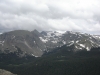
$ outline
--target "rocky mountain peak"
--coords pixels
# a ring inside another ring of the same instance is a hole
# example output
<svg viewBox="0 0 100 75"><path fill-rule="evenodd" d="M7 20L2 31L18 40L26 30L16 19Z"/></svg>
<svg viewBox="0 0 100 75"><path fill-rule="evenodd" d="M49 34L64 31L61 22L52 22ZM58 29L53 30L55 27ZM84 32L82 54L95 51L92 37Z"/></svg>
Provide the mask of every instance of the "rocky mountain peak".
<svg viewBox="0 0 100 75"><path fill-rule="evenodd" d="M39 34L37 33L32 34L30 31L22 30L16 30L14 31L8 32L1 35L0 36L0 48L1 52L5 52L7 49L8 53L14 52L18 52L18 50L21 50L22 53L19 53L20 56L30 55L34 56L38 57L36 56L41 56L43 53L42 49L43 51L45 48L44 44L42 42L39 38L38 36L34 36ZM36 31L35 29L34 33Z"/></svg>

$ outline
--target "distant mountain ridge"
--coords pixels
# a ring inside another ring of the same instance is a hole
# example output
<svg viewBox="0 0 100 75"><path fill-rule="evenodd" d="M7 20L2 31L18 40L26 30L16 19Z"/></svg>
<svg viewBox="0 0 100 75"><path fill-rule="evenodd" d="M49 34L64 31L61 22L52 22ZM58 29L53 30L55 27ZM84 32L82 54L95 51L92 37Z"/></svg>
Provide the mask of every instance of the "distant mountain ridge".
<svg viewBox="0 0 100 75"><path fill-rule="evenodd" d="M16 31L12 31L4 33L0 35L0 53L16 53L16 55L21 57L29 55L30 56L40 57L41 56L46 52L50 52L54 49L58 47L61 47L65 45L68 46L74 45L75 47L74 51L76 51L86 49L88 51L93 47L99 47L100 45L100 39L99 39L96 37L92 35L84 33L77 32L67 31L42 31L41 33L36 30L32 31L22 30L14 30Z"/></svg>
<svg viewBox="0 0 100 75"><path fill-rule="evenodd" d="M50 32L44 32L48 34L46 35L42 34L44 35L44 37L40 37L40 38L47 46L48 47L52 46L50 47L52 47L56 45L56 47L60 47L64 45L70 46L74 44L77 51L77 49L80 49L81 50L85 48L86 49L89 51L92 47L99 47L100 45L100 41L95 37L89 34L77 32L67 31L63 33L55 32L57 31L53 32L52 31Z"/></svg>

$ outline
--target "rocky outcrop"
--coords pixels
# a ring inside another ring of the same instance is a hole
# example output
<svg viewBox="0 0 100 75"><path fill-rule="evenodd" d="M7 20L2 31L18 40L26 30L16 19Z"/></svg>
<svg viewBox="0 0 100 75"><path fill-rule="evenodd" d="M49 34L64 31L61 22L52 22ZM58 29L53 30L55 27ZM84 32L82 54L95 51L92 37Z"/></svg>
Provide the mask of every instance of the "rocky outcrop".
<svg viewBox="0 0 100 75"><path fill-rule="evenodd" d="M14 74L8 71L1 69L0 70L0 75L16 75L18 74Z"/></svg>

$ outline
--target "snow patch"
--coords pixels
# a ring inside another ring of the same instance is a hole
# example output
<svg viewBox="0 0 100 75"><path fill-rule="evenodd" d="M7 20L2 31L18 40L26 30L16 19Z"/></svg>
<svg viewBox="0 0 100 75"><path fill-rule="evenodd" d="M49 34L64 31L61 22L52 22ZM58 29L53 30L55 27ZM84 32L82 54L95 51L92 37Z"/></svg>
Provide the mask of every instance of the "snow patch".
<svg viewBox="0 0 100 75"><path fill-rule="evenodd" d="M78 35L81 37L83 35Z"/></svg>
<svg viewBox="0 0 100 75"><path fill-rule="evenodd" d="M39 56L35 56L33 53L32 56L37 57Z"/></svg>
<svg viewBox="0 0 100 75"><path fill-rule="evenodd" d="M45 43L49 41L46 39L41 38L43 37L39 37L41 41Z"/></svg>
<svg viewBox="0 0 100 75"><path fill-rule="evenodd" d="M78 41L77 39L76 43L80 42Z"/></svg>
<svg viewBox="0 0 100 75"><path fill-rule="evenodd" d="M90 51L89 47L86 47L87 51Z"/></svg>
<svg viewBox="0 0 100 75"><path fill-rule="evenodd" d="M57 43L57 41L50 41L53 43Z"/></svg>
<svg viewBox="0 0 100 75"><path fill-rule="evenodd" d="M95 43L91 40L90 39L91 43Z"/></svg>
<svg viewBox="0 0 100 75"><path fill-rule="evenodd" d="M100 35L93 35L94 38L99 39L100 39Z"/></svg>
<svg viewBox="0 0 100 75"><path fill-rule="evenodd" d="M88 37L91 39L92 39L92 37Z"/></svg>
<svg viewBox="0 0 100 75"><path fill-rule="evenodd" d="M66 33L66 31L55 31L62 34Z"/></svg>
<svg viewBox="0 0 100 75"><path fill-rule="evenodd" d="M83 48L78 48L81 49Z"/></svg>
<svg viewBox="0 0 100 75"><path fill-rule="evenodd" d="M81 44L79 45L84 48L85 48L85 45Z"/></svg>
<svg viewBox="0 0 100 75"><path fill-rule="evenodd" d="M66 44L66 41L63 40L63 42L62 40L63 44Z"/></svg>
<svg viewBox="0 0 100 75"><path fill-rule="evenodd" d="M74 44L74 41L70 41L70 44L66 46L70 46Z"/></svg>
<svg viewBox="0 0 100 75"><path fill-rule="evenodd" d="M3 47L5 41L0 41L0 45L1 43Z"/></svg>
<svg viewBox="0 0 100 75"><path fill-rule="evenodd" d="M36 44L35 40L34 43Z"/></svg>

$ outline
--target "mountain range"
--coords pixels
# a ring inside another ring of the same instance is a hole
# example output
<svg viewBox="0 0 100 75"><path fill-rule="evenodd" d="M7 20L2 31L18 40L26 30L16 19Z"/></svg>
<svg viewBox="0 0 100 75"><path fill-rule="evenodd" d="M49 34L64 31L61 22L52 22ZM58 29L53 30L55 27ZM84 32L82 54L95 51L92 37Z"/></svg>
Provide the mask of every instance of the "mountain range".
<svg viewBox="0 0 100 75"><path fill-rule="evenodd" d="M68 31L41 31L41 32L36 30L32 31L22 30L14 30L16 31L12 31L0 34L0 71L1 75L15 75L13 74L22 75L99 75L100 73L100 36L98 35L92 35L85 33L76 32Z"/></svg>
<svg viewBox="0 0 100 75"><path fill-rule="evenodd" d="M22 57L29 56L40 57L44 54L50 52L52 52L54 49L65 46L68 47L74 45L74 47L73 52L80 51L86 49L84 50L90 51L91 48L100 47L100 36L98 35L92 35L85 33L76 32L68 31L44 31L40 32L36 30L32 31L22 30L14 30L16 31L12 31L4 33L0 35L0 53L6 53L4 54L15 53L17 56Z"/></svg>

